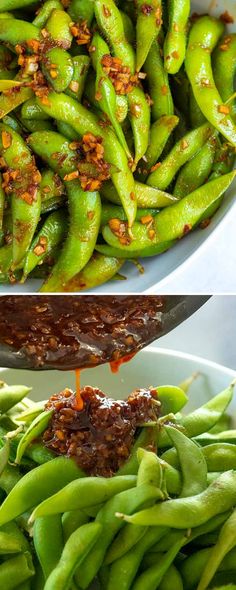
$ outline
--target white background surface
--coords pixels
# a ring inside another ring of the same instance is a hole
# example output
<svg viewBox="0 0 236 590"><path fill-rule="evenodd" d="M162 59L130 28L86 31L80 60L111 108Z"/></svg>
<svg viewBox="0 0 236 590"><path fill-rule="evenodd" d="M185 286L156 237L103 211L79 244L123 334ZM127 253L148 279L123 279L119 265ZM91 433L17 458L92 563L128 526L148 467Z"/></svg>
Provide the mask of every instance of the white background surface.
<svg viewBox="0 0 236 590"><path fill-rule="evenodd" d="M224 297L218 296L212 298L197 312L185 322L169 334L161 338L154 345L197 355L236 370L236 296L230 296Z"/></svg>

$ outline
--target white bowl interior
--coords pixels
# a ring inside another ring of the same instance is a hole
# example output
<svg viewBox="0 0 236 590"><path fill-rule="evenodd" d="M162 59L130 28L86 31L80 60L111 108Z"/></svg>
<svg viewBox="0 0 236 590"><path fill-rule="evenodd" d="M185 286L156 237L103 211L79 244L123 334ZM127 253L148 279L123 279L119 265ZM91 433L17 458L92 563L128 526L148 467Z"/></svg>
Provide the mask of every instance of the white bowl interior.
<svg viewBox="0 0 236 590"><path fill-rule="evenodd" d="M136 388L165 384L167 383L177 385L194 372L200 372L199 376L193 384L190 391L190 400L185 411L190 411L205 402L225 388L236 376L236 372L215 363L190 355L169 350L149 347L140 352L131 362L122 365L118 374L111 374L108 364L81 372L81 385L87 384L99 387L105 393L116 399L120 399L125 397ZM33 388L30 397L36 401L46 399L52 394L61 391L65 386L75 388L75 377L73 371L46 371L37 372L33 371L1 369L0 378L6 380L8 384L24 384ZM232 413L236 415L236 397L232 405Z"/></svg>
<svg viewBox="0 0 236 590"><path fill-rule="evenodd" d="M140 275L135 266L128 262L123 266L122 273L127 277L127 281L112 281L94 290L97 293L141 293L151 288L155 285L156 289L164 283L167 284L169 275L176 272L190 257L198 254L200 248L207 246L206 242L211 236L216 238L216 230L221 227L223 219L226 224L228 215L235 215L236 207L234 203L235 189L235 182L228 192L219 210L214 217L210 225L204 230L198 229L187 236L177 244L170 251L152 259L145 259L143 262L145 269L145 273ZM229 26L229 30L236 31L236 0L192 0L192 12L203 13L209 12L214 15L221 15L226 9L235 19L234 24ZM23 285L0 285L0 293L26 293L38 291L41 282L31 279Z"/></svg>

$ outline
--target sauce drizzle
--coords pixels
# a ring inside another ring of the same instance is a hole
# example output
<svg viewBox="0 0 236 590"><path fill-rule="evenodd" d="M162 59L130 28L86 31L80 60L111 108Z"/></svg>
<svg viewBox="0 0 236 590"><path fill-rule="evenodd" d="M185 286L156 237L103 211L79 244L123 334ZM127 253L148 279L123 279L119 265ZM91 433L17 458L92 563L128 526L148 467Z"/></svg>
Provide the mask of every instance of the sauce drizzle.
<svg viewBox="0 0 236 590"><path fill-rule="evenodd" d="M121 365L124 363L129 362L136 354L136 352L134 352L126 355L119 359L118 360L110 361L110 368L112 373L118 373L119 370Z"/></svg>
<svg viewBox="0 0 236 590"><path fill-rule="evenodd" d="M76 399L75 406L74 406L77 411L81 411L82 410L84 405L83 400L81 395L80 380L80 369L76 369L75 371L76 389Z"/></svg>

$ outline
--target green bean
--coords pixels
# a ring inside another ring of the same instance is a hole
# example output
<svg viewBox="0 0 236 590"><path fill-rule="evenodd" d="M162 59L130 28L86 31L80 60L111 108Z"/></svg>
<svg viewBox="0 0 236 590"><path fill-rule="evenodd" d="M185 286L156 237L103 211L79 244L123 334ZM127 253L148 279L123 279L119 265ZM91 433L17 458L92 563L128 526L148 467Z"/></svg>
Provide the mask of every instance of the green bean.
<svg viewBox="0 0 236 590"><path fill-rule="evenodd" d="M180 172L177 178L173 193L175 197L182 198L192 192L204 184L209 177L213 164L216 151L216 142L213 135L206 143L196 155L187 163L185 165Z"/></svg>
<svg viewBox="0 0 236 590"><path fill-rule="evenodd" d="M163 162L158 165L157 169L150 174L147 179L147 184L155 187L164 190L169 186L179 169L198 153L212 134L212 129L208 123L207 123L200 127L191 131L180 140L177 143Z"/></svg>
<svg viewBox="0 0 236 590"><path fill-rule="evenodd" d="M154 40L158 36L160 29L162 21L162 8L160 0L152 0L146 9L146 11L142 0L138 0L136 4L137 10L136 35L136 70L140 71L147 57L152 44Z"/></svg>
<svg viewBox="0 0 236 590"><path fill-rule="evenodd" d="M40 29L44 28L47 21L50 16L51 12L55 9L62 9L62 5L60 1L58 0L46 0L42 6L37 13L35 18L34 19L32 24Z"/></svg>
<svg viewBox="0 0 236 590"><path fill-rule="evenodd" d="M77 21L81 19L86 21L88 25L90 25L92 21L94 14L94 0L72 0L69 6L68 11L69 14L74 21Z"/></svg>
<svg viewBox="0 0 236 590"><path fill-rule="evenodd" d="M55 118L68 123L77 131L79 135L83 135L89 131L94 135L102 136L104 142L105 156L108 162L117 170L111 173L112 180L117 190L128 218L130 227L132 225L136 212L136 204L134 183L132 174L129 168L126 156L123 150L112 131L107 130L105 131L98 125L96 117L85 108L70 97L63 94L49 93L49 97L50 106L43 105L39 102L46 113Z"/></svg>
<svg viewBox="0 0 236 590"><path fill-rule="evenodd" d="M168 532L168 529L163 527L151 527L134 547L114 562L111 567L108 588L108 590L129 590L131 587L140 566L140 564L145 553L149 551L152 546Z"/></svg>
<svg viewBox="0 0 236 590"><path fill-rule="evenodd" d="M205 491L197 495L187 498L172 499L136 513L131 516L121 514L120 516L128 522L139 525L148 526L168 526L172 528L193 528L205 523L212 517L222 513L234 506L236 499L236 487L235 489L236 474L233 470L222 473Z"/></svg>
<svg viewBox="0 0 236 590"><path fill-rule="evenodd" d="M135 181L135 191L137 200L137 204L138 208L163 208L167 206L175 203L177 199L171 195L167 193L146 185L139 182ZM101 189L101 194L108 200L115 204L122 204L118 194L111 183L107 182L108 183L104 183Z"/></svg>
<svg viewBox="0 0 236 590"><path fill-rule="evenodd" d="M0 389L0 414L4 414L10 409L21 401L31 390L31 388L24 386L18 385L14 385L10 386L5 383Z"/></svg>
<svg viewBox="0 0 236 590"><path fill-rule="evenodd" d="M82 291L96 287L105 283L113 278L116 274L122 267L124 263L123 260L113 256L104 256L98 252L94 251L91 258L87 264L74 278L67 282L64 288L64 292L77 292Z"/></svg>
<svg viewBox="0 0 236 590"><path fill-rule="evenodd" d="M11 181L12 192L11 197L11 207L13 219L13 263L12 267L14 270L24 257L27 250L31 243L35 229L39 220L41 203L39 188L40 175L36 167L30 151L23 140L18 133L6 125L0 124L1 141L0 142L0 150L8 168L16 172L16 178ZM4 138L7 138L7 144L4 143ZM4 148L4 145L9 146Z"/></svg>
<svg viewBox="0 0 236 590"><path fill-rule="evenodd" d="M189 231L201 221L203 215L220 197L225 192L232 182L235 176L235 171L214 180L201 187L189 195L170 207L167 207L154 218L150 234L150 227L135 222L132 229L132 243L128 238L125 222L121 222L120 235L116 229L116 234L111 230L109 225L104 227L102 233L105 240L109 245L122 250L130 251L132 258L132 252L137 251L140 247L144 248L183 237Z"/></svg>
<svg viewBox="0 0 236 590"><path fill-rule="evenodd" d="M186 36L188 19L190 14L190 0L169 0L169 24L164 46L164 57L165 69L171 74L176 74L179 70L184 62L186 50Z"/></svg>
<svg viewBox="0 0 236 590"><path fill-rule="evenodd" d="M137 507L147 503L160 497L160 491L153 486L147 485L142 485L138 487L119 493L108 501L99 512L95 520L102 525L102 532L101 536L93 548L92 554L90 553L76 573L75 579L77 584L83 589L87 588L96 575L102 564L107 550L111 542L122 526L122 521L115 517L116 512L125 507L129 513L132 513Z"/></svg>
<svg viewBox="0 0 236 590"><path fill-rule="evenodd" d="M52 410L46 410L35 418L29 426L20 441L17 448L16 458L15 462L20 463L23 455L25 451L28 446L33 440L38 438L44 431L46 429L49 422L52 416L53 412Z"/></svg>
<svg viewBox="0 0 236 590"><path fill-rule="evenodd" d="M159 590L168 590L171 588L175 588L175 590L183 590L183 584L181 576L179 572L176 567L172 564L169 568L166 573L163 577L161 582L159 586Z"/></svg>
<svg viewBox="0 0 236 590"><path fill-rule="evenodd" d="M82 564L93 547L99 540L99 538L102 532L102 527L97 521L92 523L83 525L73 533L65 545L60 559L56 567L47 580L45 586L45 590L53 590L57 587L57 590L69 590L72 579L77 567L78 567Z"/></svg>
<svg viewBox="0 0 236 590"><path fill-rule="evenodd" d="M151 590L159 586L164 576L173 562L184 543L186 537L182 537L177 543L173 545L165 555L159 556L157 563L149 568L139 576L136 580L133 585L133 590Z"/></svg>
<svg viewBox="0 0 236 590"><path fill-rule="evenodd" d="M67 226L68 225L66 216L64 210L60 210L51 213L46 219L41 229L34 239L30 248L25 258L24 267L24 272L22 282L26 279L28 275L37 265L42 263L52 252L55 247L61 244L66 234Z"/></svg>
<svg viewBox="0 0 236 590"><path fill-rule="evenodd" d="M226 102L234 95L234 80L236 72L236 34L227 34L219 43L213 54L213 73L216 86L223 101ZM235 99L228 103L228 104L232 118L235 118L236 114L236 101Z"/></svg>
<svg viewBox="0 0 236 590"><path fill-rule="evenodd" d="M83 474L73 460L63 457L59 457L36 468L22 477L12 490L4 501L0 508L0 526L1 526L39 503L60 489L72 480L82 476ZM0 479L0 486L2 486L1 481L4 475L4 471Z"/></svg>
<svg viewBox="0 0 236 590"><path fill-rule="evenodd" d="M1 588L4 588L4 590L12 590L16 588L16 584L20 584L33 576L35 571L33 565L31 556L29 552L25 552L24 554L22 553L15 557L10 558L0 564L0 582Z"/></svg>
<svg viewBox="0 0 236 590"><path fill-rule="evenodd" d="M116 94L112 83L102 66L102 59L104 55L109 55L109 47L99 34L95 33L92 40L92 47L95 49L92 53L92 61L96 74L96 100L98 101L100 109L107 115L111 122L121 145L126 153L128 158L132 158L121 126L116 118Z"/></svg>
<svg viewBox="0 0 236 590"><path fill-rule="evenodd" d="M186 56L185 66L193 91L196 100L202 112L206 118L227 140L230 143L236 146L236 128L233 121L226 110L221 97L217 90L214 80L211 64L211 53L218 42L224 30L224 26L221 21L208 16L203 16L194 23L190 33L188 46Z"/></svg>
<svg viewBox="0 0 236 590"><path fill-rule="evenodd" d="M170 426L165 426L165 429L176 449L180 464L182 476L182 487L180 497L188 497L196 495L204 491L207 487L207 465L205 457L201 448L194 442L176 429Z"/></svg>
<svg viewBox="0 0 236 590"><path fill-rule="evenodd" d="M144 168L142 171L144 176L146 177L150 171L153 165L157 162L163 151L170 137L172 132L178 123L179 121L178 117L170 115L163 115L152 124L150 131L150 139L148 148L145 155L145 161Z"/></svg>
<svg viewBox="0 0 236 590"><path fill-rule="evenodd" d="M39 517L65 512L69 510L78 510L98 504L103 503L110 499L112 496L125 490L129 490L136 485L136 477L132 475L125 476L117 477L106 479L108 478L89 477L75 480L55 494L47 497L46 501L36 507L30 518L30 522L32 522Z"/></svg>
<svg viewBox="0 0 236 590"><path fill-rule="evenodd" d="M57 565L60 559L63 549L63 533L61 519L59 515L54 515L52 516L46 516L38 518L34 524L33 533L33 537L34 547L44 575L45 581L49 577L51 573Z"/></svg>
<svg viewBox="0 0 236 590"><path fill-rule="evenodd" d="M149 91L153 104L151 108L153 121L155 121L164 115L172 116L174 113L174 106L168 79L168 75L164 68L163 61L161 56L159 42L154 41L150 50L144 66L144 70L147 74L148 80Z"/></svg>
<svg viewBox="0 0 236 590"><path fill-rule="evenodd" d="M224 524L221 530L216 544L212 549L208 560L200 579L197 590L205 590L209 585L220 564L228 552L234 548L236 544L236 535L235 533L236 529L235 525L236 521L236 513L235 510L232 514Z"/></svg>
<svg viewBox="0 0 236 590"><path fill-rule="evenodd" d="M191 413L178 419L178 423L183 427L186 434L191 438L195 437L211 429L219 420L226 410L232 400L234 387L234 382L229 387L224 390L205 404ZM158 442L159 449L169 445L168 439L163 432Z"/></svg>
<svg viewBox="0 0 236 590"><path fill-rule="evenodd" d="M63 537L65 542L67 541L72 533L81 526L85 524L89 521L89 516L86 515L84 511L80 510L77 511L73 510L71 511L65 512L62 516Z"/></svg>

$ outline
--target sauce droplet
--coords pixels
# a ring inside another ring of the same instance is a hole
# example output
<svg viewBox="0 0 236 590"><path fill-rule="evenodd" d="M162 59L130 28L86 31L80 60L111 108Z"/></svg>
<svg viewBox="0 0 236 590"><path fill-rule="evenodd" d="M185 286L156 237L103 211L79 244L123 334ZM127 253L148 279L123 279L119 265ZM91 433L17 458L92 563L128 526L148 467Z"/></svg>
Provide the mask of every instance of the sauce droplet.
<svg viewBox="0 0 236 590"><path fill-rule="evenodd" d="M83 399L82 399L80 391L81 391L80 384L80 369L76 369L75 371L76 381L76 399L75 408L77 411L81 411L83 408Z"/></svg>
<svg viewBox="0 0 236 590"><path fill-rule="evenodd" d="M131 353L117 360L113 361L110 362L110 368L113 374L114 373L118 373L119 370L121 365L124 363L128 362L135 356L136 352L132 353Z"/></svg>

